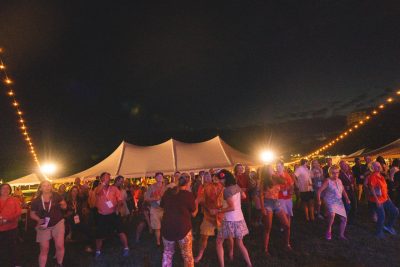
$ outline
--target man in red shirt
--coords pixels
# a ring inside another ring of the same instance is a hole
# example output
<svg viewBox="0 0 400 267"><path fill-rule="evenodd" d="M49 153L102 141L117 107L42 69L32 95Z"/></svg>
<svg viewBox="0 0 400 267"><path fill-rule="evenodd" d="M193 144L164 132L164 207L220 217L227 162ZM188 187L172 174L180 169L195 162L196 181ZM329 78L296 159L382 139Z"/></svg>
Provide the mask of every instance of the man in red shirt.
<svg viewBox="0 0 400 267"><path fill-rule="evenodd" d="M377 214L378 218L376 225L376 234L378 238L384 237L383 230L384 230L395 236L396 232L393 227L393 226L399 214L398 208L393 204L388 195L388 191L386 182L384 177L380 174L381 168L381 164L375 161L372 164L373 173L370 176L368 180L368 187L370 192L369 197L369 201L373 203L373 206ZM385 219L385 210L389 216L387 225L384 225Z"/></svg>
<svg viewBox="0 0 400 267"><path fill-rule="evenodd" d="M276 165L277 173L278 176L285 180L285 184L280 184L279 199L279 203L287 218L290 225L291 219L293 215L293 204L292 197L294 190L294 181L293 179L285 169L283 162L279 161Z"/></svg>
<svg viewBox="0 0 400 267"><path fill-rule="evenodd" d="M117 232L120 238L122 244L124 248L123 252L123 256L129 256L129 251L128 244L126 235L123 231L122 222L120 217L116 213L117 209L122 206L122 199L120 191L116 186L110 185L110 173L105 172L100 175L100 181L99 186L97 186L95 190L96 198L96 206L98 210L97 218L96 245L96 258L99 258L101 254L101 250L104 238L113 231Z"/></svg>

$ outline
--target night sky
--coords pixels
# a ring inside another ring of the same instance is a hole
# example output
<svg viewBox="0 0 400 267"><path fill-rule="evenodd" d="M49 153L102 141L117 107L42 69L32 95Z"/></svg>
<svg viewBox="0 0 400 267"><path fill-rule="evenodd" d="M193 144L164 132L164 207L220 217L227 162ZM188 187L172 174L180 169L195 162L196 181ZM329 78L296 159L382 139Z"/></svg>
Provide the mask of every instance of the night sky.
<svg viewBox="0 0 400 267"><path fill-rule="evenodd" d="M74 1L2 1L0 12L0 44L5 50L2 56L7 66L9 75L15 82L15 89L41 161L52 160L64 163L63 174L71 174L99 161L113 150L123 140L142 145L158 144L172 137L187 141L203 141L228 129L259 126L263 129L289 121L332 119L344 116L352 111L367 108L377 103L388 91L400 88L400 4L396 1L328 1L190 1L156 4L151 1L131 1L131 3ZM16 118L3 85L0 97L0 177L17 177L32 172L33 164L16 123ZM284 141L269 135L266 139L273 143ZM345 128L344 120L339 120L338 129Z"/></svg>

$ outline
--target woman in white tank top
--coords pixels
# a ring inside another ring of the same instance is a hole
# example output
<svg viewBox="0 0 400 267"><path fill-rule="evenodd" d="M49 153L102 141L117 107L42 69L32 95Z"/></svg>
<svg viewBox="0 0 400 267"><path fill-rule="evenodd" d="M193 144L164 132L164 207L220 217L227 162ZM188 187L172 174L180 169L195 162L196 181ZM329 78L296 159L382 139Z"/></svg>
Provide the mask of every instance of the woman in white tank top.
<svg viewBox="0 0 400 267"><path fill-rule="evenodd" d="M247 266L252 266L248 252L243 242L243 237L249 233L241 208L241 197L243 193L239 186L236 183L236 181L232 173L224 169L216 174L225 187L224 194L224 198L225 202L223 208L216 210L211 210L210 214L224 213L224 219L221 226L218 230L218 234L216 244L217 253L220 266L224 267L224 252L223 243L225 239L230 239L234 238L235 242L242 254L246 262ZM229 254L230 258L233 259L233 246L231 246Z"/></svg>

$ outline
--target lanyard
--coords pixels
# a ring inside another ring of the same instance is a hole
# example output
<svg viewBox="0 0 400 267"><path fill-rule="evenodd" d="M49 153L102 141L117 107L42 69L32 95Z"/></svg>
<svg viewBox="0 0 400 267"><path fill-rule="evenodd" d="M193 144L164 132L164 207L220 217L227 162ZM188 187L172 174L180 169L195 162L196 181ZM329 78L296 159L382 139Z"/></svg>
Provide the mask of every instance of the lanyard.
<svg viewBox="0 0 400 267"><path fill-rule="evenodd" d="M103 188L103 193L104 193L107 200L108 201L109 200L108 197L109 192L110 188L110 185L107 189L106 193Z"/></svg>
<svg viewBox="0 0 400 267"><path fill-rule="evenodd" d="M75 214L77 213L77 201L73 201L72 204Z"/></svg>
<svg viewBox="0 0 400 267"><path fill-rule="evenodd" d="M43 197L44 196L41 196L42 204L44 210L48 213L50 212L52 203L52 201L50 198L49 207L47 211L45 207L45 206L44 202L45 204Z"/></svg>

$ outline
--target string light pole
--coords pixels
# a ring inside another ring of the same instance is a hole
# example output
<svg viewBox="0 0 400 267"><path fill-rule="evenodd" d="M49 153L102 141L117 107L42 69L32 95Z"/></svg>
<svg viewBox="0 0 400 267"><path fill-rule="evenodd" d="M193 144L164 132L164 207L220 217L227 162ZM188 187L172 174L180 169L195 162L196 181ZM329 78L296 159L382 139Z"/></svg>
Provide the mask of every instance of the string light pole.
<svg viewBox="0 0 400 267"><path fill-rule="evenodd" d="M11 105L14 109L17 116L17 122L18 126L21 131L22 136L26 142L30 153L34 160L37 166L40 168L40 164L38 158L33 142L32 138L28 130L27 124L20 106L20 104L17 100L15 91L12 86L13 82L9 77L6 70L6 66L4 63L2 56L4 50L0 47L0 71L3 77L2 77L4 84L6 88L6 93L10 99Z"/></svg>
<svg viewBox="0 0 400 267"><path fill-rule="evenodd" d="M363 126L370 121L370 119L374 117L379 115L380 111L386 108L386 106L390 104L395 102L395 98L400 96L400 90L396 91L398 92L393 93L387 97L385 103L380 104L361 120L357 123L356 123L351 127L347 129L331 140L327 143L320 147L318 149L311 153L306 156L307 158L319 155L320 153L325 151L338 143L359 129Z"/></svg>

